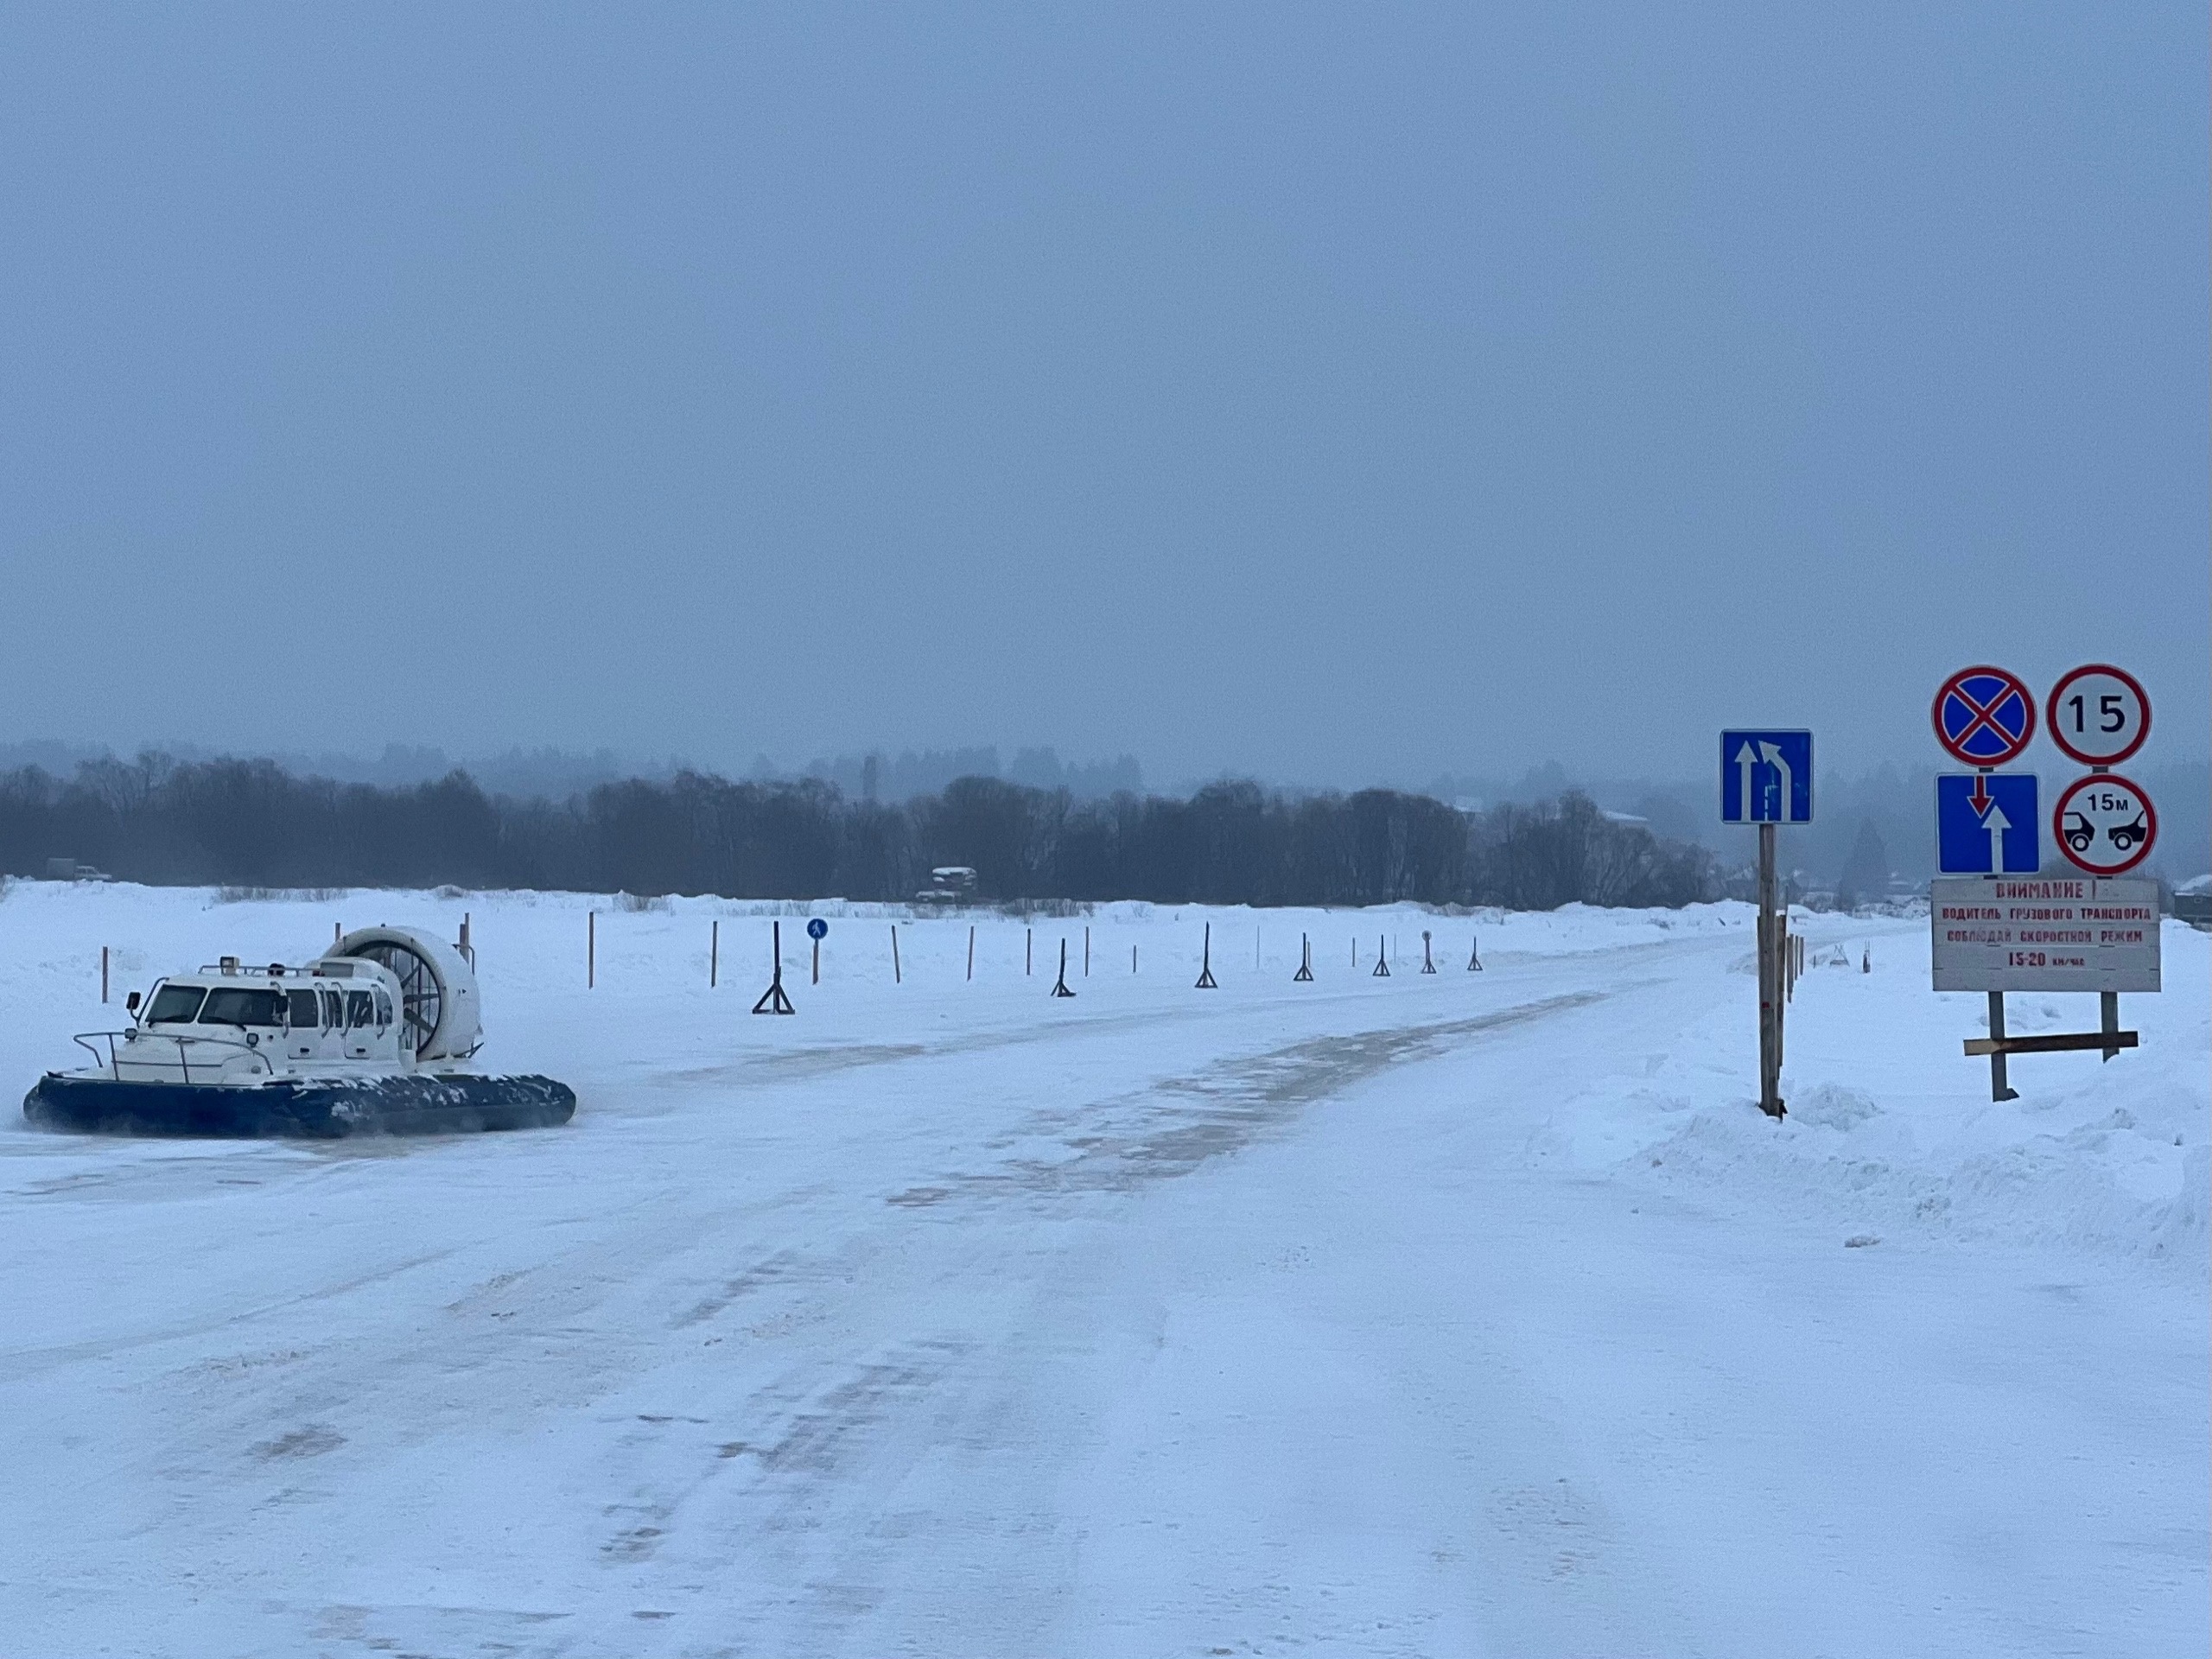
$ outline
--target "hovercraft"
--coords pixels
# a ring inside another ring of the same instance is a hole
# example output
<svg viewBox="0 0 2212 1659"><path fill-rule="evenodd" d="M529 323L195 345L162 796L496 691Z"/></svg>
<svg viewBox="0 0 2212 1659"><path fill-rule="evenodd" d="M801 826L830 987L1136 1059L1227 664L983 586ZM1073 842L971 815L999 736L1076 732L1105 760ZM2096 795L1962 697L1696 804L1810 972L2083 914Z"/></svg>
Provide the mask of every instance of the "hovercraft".
<svg viewBox="0 0 2212 1659"><path fill-rule="evenodd" d="M483 1043L474 966L462 949L405 929L378 927L351 932L306 966L246 967L230 957L213 967L158 980L147 997L130 994L128 1029L76 1035L94 1062L79 1071L47 1073L24 1098L24 1116L35 1125L91 1132L177 1135L337 1137L365 1133L427 1134L545 1127L569 1122L576 1107L573 1090L547 1077L491 1075L464 1068Z"/></svg>

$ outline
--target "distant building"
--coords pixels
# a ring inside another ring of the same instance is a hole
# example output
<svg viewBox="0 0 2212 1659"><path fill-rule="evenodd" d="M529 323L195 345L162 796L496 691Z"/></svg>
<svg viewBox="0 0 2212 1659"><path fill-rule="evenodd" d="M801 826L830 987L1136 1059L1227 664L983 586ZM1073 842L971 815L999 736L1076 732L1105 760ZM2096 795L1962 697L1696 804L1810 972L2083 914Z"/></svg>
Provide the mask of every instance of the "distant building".
<svg viewBox="0 0 2212 1659"><path fill-rule="evenodd" d="M2204 874L2177 885L2172 893L2172 914L2177 918L2200 928L2212 930L2212 874Z"/></svg>

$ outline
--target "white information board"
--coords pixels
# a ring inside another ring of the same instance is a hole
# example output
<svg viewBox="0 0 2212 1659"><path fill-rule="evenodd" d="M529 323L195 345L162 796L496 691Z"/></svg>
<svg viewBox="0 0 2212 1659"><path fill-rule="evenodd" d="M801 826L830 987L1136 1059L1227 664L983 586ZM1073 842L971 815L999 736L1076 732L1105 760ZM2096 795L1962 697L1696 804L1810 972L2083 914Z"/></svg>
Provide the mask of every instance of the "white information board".
<svg viewBox="0 0 2212 1659"><path fill-rule="evenodd" d="M1933 988L1938 991L2158 992L2160 988L2160 917L2157 884L2146 880L2080 877L2015 876L1988 878L1938 878L1931 887Z"/></svg>

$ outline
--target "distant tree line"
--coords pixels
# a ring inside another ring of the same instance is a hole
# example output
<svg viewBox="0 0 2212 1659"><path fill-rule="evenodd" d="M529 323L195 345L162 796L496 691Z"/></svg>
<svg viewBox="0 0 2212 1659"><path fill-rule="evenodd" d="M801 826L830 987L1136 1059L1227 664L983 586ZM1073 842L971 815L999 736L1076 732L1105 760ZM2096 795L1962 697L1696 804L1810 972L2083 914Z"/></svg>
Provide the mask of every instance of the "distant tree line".
<svg viewBox="0 0 2212 1659"><path fill-rule="evenodd" d="M0 774L0 869L39 875L52 858L72 858L124 879L162 885L516 888L799 899L907 899L927 884L932 867L965 864L979 871L979 896L990 900L1149 901L1347 906L1402 900L1546 909L1577 900L1603 906L1680 906L1718 891L1711 855L1611 818L1573 791L1547 804L1465 814L1430 798L1385 790L1294 796L1236 781L1210 785L1186 800L1124 791L1096 800L977 776L894 804L851 799L828 781L736 782L702 772L605 784L564 801L488 795L462 771L420 785L385 787L296 776L270 760L174 761L150 754L84 764L66 781L35 766Z"/></svg>

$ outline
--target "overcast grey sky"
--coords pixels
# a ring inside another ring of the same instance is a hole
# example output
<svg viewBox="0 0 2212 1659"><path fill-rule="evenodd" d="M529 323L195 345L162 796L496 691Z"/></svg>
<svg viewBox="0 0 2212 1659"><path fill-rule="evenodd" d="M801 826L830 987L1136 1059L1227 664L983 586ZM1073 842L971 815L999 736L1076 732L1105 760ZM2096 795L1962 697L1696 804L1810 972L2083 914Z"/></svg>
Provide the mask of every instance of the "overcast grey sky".
<svg viewBox="0 0 2212 1659"><path fill-rule="evenodd" d="M2202 4L1609 6L29 7L0 9L0 736L296 751L556 744L719 762L970 742L1137 755L1154 779L1236 770L1317 783L1512 771L1554 757L1583 772L1702 777L1723 722L1812 725L1827 766L1935 760L1926 709L1947 670L1988 659L2048 682L2088 658L2133 667L2158 703L2150 759L2201 758L2208 746L2208 25Z"/></svg>

